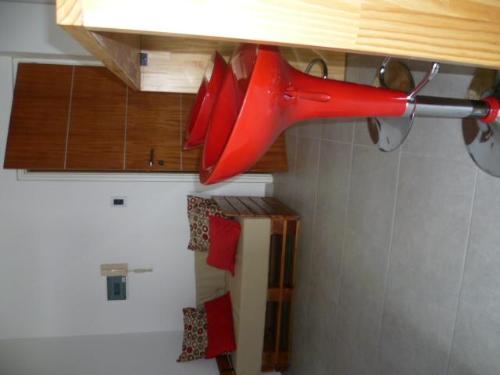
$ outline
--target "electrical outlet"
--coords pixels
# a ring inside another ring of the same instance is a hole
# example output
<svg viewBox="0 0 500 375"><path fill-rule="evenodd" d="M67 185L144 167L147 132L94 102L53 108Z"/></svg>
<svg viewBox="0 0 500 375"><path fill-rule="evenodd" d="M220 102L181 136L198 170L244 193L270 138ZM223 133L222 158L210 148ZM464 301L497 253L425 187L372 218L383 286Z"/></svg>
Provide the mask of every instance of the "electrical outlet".
<svg viewBox="0 0 500 375"><path fill-rule="evenodd" d="M123 196L121 197L112 197L111 199L111 203L112 207L126 207L127 205L127 198Z"/></svg>
<svg viewBox="0 0 500 375"><path fill-rule="evenodd" d="M126 276L107 276L107 300L126 300Z"/></svg>

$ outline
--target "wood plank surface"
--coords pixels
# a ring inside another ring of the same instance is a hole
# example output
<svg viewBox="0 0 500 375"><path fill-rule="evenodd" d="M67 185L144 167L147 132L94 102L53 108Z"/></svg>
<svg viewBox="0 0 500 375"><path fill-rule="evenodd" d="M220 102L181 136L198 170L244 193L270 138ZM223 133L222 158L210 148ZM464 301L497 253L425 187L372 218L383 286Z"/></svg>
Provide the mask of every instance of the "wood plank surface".
<svg viewBox="0 0 500 375"><path fill-rule="evenodd" d="M298 218L298 214L294 211L285 205L277 199L273 197L263 197L262 199L270 206L274 209L275 213L279 213L283 216L290 219L296 219Z"/></svg>
<svg viewBox="0 0 500 375"><path fill-rule="evenodd" d="M35 170L39 169L62 170L65 165L66 142L73 70L72 66L36 64L19 64L13 101L8 139L4 163L4 168L30 169Z"/></svg>
<svg viewBox="0 0 500 375"><path fill-rule="evenodd" d="M273 218L273 227L275 222L279 225L283 225L285 219L288 223L288 230L294 232L296 229L296 221L299 215L274 197L220 196L213 196L214 200L222 211L225 216L244 216L267 217ZM283 233L283 231L281 230L275 233Z"/></svg>
<svg viewBox="0 0 500 375"><path fill-rule="evenodd" d="M200 147L188 150L184 150L181 146L181 170L183 171L198 172L201 160L202 148ZM180 102L181 108L181 121L179 125L182 139L182 145L184 145L185 141L186 132L185 128L189 118L194 101L196 96L192 94L182 94Z"/></svg>
<svg viewBox="0 0 500 375"><path fill-rule="evenodd" d="M239 41L257 41L270 44L382 55L390 55L409 58L500 68L500 45L497 38L500 33L500 2L490 0L449 0L445 1L427 0L351 0L317 0L286 2L278 0L254 1L235 0L230 2L219 0L202 2L195 0L178 1L173 8L169 2L158 2L154 0L124 1L119 4L112 0L57 0L57 22L61 25L82 26L90 30L115 31L130 33L178 36Z"/></svg>
<svg viewBox="0 0 500 375"><path fill-rule="evenodd" d="M124 164L127 88L127 87L105 68L97 67L76 66L74 78L67 157L67 170L124 170Z"/></svg>
<svg viewBox="0 0 500 375"><path fill-rule="evenodd" d="M107 32L95 32L87 30L82 27L73 27L69 26L63 28L86 49L97 58L111 71L116 75L128 86L133 89L140 89L141 85L140 82L141 78L140 73L140 39L139 35Z"/></svg>
<svg viewBox="0 0 500 375"><path fill-rule="evenodd" d="M251 197L240 197L240 202L244 204L248 209L250 209L252 213L256 216L268 216L268 213L260 206L253 201Z"/></svg>
<svg viewBox="0 0 500 375"><path fill-rule="evenodd" d="M234 49L238 46L239 42L218 40L207 40L178 37L141 35L141 50L148 55L147 65L141 66L141 91L154 91L188 93L196 93L206 69L214 51L219 51L228 62ZM317 57L323 59L327 64L330 78L345 80L345 54L341 52L301 48L281 47L281 52L286 60L297 69L304 71L309 62ZM320 66L314 65L310 74L321 76Z"/></svg>
<svg viewBox="0 0 500 375"><path fill-rule="evenodd" d="M274 215L272 207L267 204L262 198L263 197L249 197L249 199L250 199L256 204L266 213L266 215L272 216Z"/></svg>
<svg viewBox="0 0 500 375"><path fill-rule="evenodd" d="M230 204L226 198L227 197L219 196L214 196L213 198L219 208L225 216L234 217L234 216L238 216L239 213L237 209Z"/></svg>
<svg viewBox="0 0 500 375"><path fill-rule="evenodd" d="M282 289L278 288L270 288L272 289L268 289L268 298L267 296L268 301L270 301L277 302L282 300L285 301L290 301L292 298L293 293L293 289L287 288Z"/></svg>
<svg viewBox="0 0 500 375"><path fill-rule="evenodd" d="M151 171L181 171L181 137L180 118L181 114L180 107L180 94L164 93L150 93L130 90L128 96L127 121L126 164L126 170Z"/></svg>
<svg viewBox="0 0 500 375"><path fill-rule="evenodd" d="M252 217L256 215L246 206L246 205L242 203L239 197L231 196L227 196L226 199L230 205L234 207L238 212L238 216L247 217Z"/></svg>

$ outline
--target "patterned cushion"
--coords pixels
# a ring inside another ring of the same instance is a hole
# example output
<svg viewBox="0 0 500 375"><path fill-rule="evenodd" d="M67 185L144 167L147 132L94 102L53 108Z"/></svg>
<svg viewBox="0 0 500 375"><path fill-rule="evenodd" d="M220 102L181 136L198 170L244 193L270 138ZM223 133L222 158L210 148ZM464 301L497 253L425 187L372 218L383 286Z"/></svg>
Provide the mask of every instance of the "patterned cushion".
<svg viewBox="0 0 500 375"><path fill-rule="evenodd" d="M190 226L190 240L188 245L188 249L198 251L208 251L209 247L209 225L208 216L210 215L218 217L224 217L217 205L212 199L207 199L195 196L187 196L188 217Z"/></svg>
<svg viewBox="0 0 500 375"><path fill-rule="evenodd" d="M204 309L186 308L183 309L184 321L184 336L183 340L182 351L176 362L185 362L197 359L204 358L208 344L207 323L206 313Z"/></svg>

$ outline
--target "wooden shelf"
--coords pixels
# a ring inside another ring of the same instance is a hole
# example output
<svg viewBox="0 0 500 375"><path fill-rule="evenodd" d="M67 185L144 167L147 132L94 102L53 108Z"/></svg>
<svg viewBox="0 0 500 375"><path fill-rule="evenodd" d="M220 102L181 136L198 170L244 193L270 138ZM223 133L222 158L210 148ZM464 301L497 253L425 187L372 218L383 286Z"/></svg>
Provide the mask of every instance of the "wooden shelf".
<svg viewBox="0 0 500 375"><path fill-rule="evenodd" d="M310 54L326 57L335 77L343 76L343 55L338 53L350 52L393 56L496 68L500 68L500 45L497 40L500 29L500 3L489 0L450 0L446 1L424 0L351 0L331 0L327 2L318 0L295 2L234 0L230 2L219 0L207 1L187 0L175 3L150 0L130 0L117 2L112 0L57 0L57 23L63 27L128 85L146 91L170 91L191 93L196 91L207 60L215 48L228 57L236 44L243 41L285 46L285 55L298 67L308 62ZM139 61L139 50L149 53L148 65L141 68Z"/></svg>

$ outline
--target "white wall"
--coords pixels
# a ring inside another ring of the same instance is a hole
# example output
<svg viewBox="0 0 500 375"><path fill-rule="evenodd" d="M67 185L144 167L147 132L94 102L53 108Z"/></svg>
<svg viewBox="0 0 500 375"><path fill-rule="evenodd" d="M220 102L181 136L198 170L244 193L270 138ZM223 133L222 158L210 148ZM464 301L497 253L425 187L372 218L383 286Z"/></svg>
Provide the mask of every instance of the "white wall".
<svg viewBox="0 0 500 375"><path fill-rule="evenodd" d="M188 193L199 188L192 182L158 183L126 182L18 181L14 170L0 170L0 339L31 337L43 337L182 330L181 307L194 305L194 287L193 254L186 250L188 231L185 200ZM0 58L0 158L2 162L8 129L12 92L12 57L6 52L46 54L78 54L84 52L61 31L52 26L54 6L0 2L0 50L6 54ZM133 267L150 266L154 268L154 273L130 276L128 302L107 302L105 296L105 279L99 275L99 264L109 262L127 262ZM208 191L215 194L238 194L261 195L265 193L265 185L261 183L235 183L217 186ZM110 207L110 196L128 196L128 207L120 209Z"/></svg>
<svg viewBox="0 0 500 375"><path fill-rule="evenodd" d="M55 7L51 5L41 4L18 3L4 2L0 1L0 53L7 54L46 54L76 56L89 56L88 52L72 39L70 35L64 31L55 24Z"/></svg>
<svg viewBox="0 0 500 375"><path fill-rule="evenodd" d="M188 193L202 190L198 184L191 182L18 181L16 171L0 169L0 374L4 375L129 374L155 375L160 374L218 374L215 361L198 361L188 364L175 363L182 341L182 306L193 306L195 302L193 253L187 250L188 230L185 201ZM73 58L90 59L86 51L54 24L54 6L0 2L0 160L3 164L12 97L14 60L20 57L59 59ZM155 272L129 276L128 301L106 302L105 279L99 275L99 264L109 262L128 262L131 267L152 266ZM207 189L203 193L261 195L272 188L262 183L230 183ZM122 209L110 207L110 196L128 196L128 206Z"/></svg>

